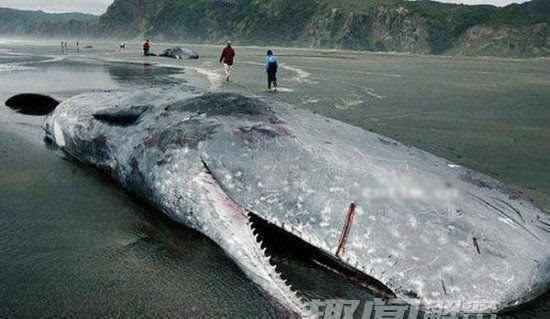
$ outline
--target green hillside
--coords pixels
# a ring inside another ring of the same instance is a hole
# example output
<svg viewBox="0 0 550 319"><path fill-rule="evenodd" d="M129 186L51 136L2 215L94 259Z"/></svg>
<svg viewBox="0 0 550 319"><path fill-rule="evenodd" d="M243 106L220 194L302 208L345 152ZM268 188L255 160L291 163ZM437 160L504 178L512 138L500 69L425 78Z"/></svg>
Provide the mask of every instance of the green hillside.
<svg viewBox="0 0 550 319"><path fill-rule="evenodd" d="M228 39L243 44L263 44L361 50L407 52L423 54L493 55L509 57L533 57L550 55L550 0L534 0L501 8L486 5L472 6L443 3L426 0L409 1L405 0L144 0L115 0L101 17L79 14L49 14L37 11L24 11L0 8L0 34L53 36L66 35L128 39L149 37L157 40L215 43ZM138 7L140 2L144 4L143 8Z"/></svg>
<svg viewBox="0 0 550 319"><path fill-rule="evenodd" d="M92 36L96 34L96 29L98 17L93 15L78 13L62 13L56 14L39 11L34 11L18 10L0 7L0 34L14 36L47 36L51 37L64 36L73 36L77 37L86 36Z"/></svg>
<svg viewBox="0 0 550 319"><path fill-rule="evenodd" d="M520 5L513 5L503 8L491 6L470 6L442 3L425 0L412 1L400 0L177 0L146 1L145 16L141 21L136 0L116 0L100 20L100 29L107 34L123 37L151 37L161 40L172 40L196 42L216 42L227 39L246 44L288 45L346 49L409 52L425 54L454 54L516 56L523 57L549 55L550 14L549 2L545 0L536 0Z"/></svg>

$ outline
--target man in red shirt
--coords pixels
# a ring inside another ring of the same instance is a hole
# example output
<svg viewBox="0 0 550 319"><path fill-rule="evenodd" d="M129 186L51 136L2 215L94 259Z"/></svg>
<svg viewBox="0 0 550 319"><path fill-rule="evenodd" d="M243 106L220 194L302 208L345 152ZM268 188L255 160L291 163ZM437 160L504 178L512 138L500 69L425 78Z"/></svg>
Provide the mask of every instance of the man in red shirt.
<svg viewBox="0 0 550 319"><path fill-rule="evenodd" d="M149 39L148 39L144 42L143 46L143 50L144 56L148 56L149 55L150 47L151 49L151 44Z"/></svg>
<svg viewBox="0 0 550 319"><path fill-rule="evenodd" d="M220 63L224 64L225 77L226 81L229 81L231 76L232 67L234 63L235 54L235 50L231 47L231 42L228 42L226 46L223 50L220 59Z"/></svg>

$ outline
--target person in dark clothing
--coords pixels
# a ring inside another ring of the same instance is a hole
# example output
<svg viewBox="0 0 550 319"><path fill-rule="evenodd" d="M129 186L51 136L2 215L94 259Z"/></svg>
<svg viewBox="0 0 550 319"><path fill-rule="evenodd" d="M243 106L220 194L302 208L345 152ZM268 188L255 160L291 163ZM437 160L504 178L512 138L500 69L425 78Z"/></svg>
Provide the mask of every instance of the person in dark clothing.
<svg viewBox="0 0 550 319"><path fill-rule="evenodd" d="M232 47L230 42L229 41L224 49L223 49L219 62L224 64L224 68L225 76L226 81L230 81L233 66L235 57L235 51Z"/></svg>
<svg viewBox="0 0 550 319"><path fill-rule="evenodd" d="M265 63L268 81L268 90L271 90L273 84L274 91L277 91L277 76L278 64L277 57L273 54L272 50L268 50L267 53L266 57L266 61Z"/></svg>
<svg viewBox="0 0 550 319"><path fill-rule="evenodd" d="M143 50L144 56L148 56L149 54L149 53L151 46L150 40L146 40L144 44L143 45Z"/></svg>

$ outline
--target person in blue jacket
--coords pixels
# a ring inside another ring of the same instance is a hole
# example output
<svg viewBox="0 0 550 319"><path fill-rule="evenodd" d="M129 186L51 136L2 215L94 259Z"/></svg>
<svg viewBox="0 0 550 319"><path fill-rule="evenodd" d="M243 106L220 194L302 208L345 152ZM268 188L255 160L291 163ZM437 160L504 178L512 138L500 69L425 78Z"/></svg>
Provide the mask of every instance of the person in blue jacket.
<svg viewBox="0 0 550 319"><path fill-rule="evenodd" d="M272 50L268 50L267 52L266 61L266 69L268 80L268 90L271 90L273 84L274 91L278 90L277 89L277 76L276 78L278 68L278 64L277 57L274 55Z"/></svg>

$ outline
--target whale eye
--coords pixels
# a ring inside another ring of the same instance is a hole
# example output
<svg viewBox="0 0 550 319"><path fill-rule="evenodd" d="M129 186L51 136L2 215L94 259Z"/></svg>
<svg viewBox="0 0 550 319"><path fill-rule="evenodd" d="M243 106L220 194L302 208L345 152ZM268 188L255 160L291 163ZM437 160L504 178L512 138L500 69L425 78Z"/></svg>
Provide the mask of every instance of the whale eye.
<svg viewBox="0 0 550 319"><path fill-rule="evenodd" d="M17 112L28 115L46 115L52 112L60 103L60 102L53 98L49 96L40 94L28 93L23 93L10 97L5 103L6 106Z"/></svg>

